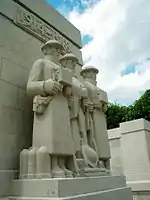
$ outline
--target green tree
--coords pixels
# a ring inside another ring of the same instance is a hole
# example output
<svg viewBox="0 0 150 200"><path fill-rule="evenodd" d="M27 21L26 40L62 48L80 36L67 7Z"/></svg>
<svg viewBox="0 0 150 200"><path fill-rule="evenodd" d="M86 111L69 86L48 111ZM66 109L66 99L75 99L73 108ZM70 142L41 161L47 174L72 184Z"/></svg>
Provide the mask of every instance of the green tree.
<svg viewBox="0 0 150 200"><path fill-rule="evenodd" d="M131 105L127 106L129 107L119 105L119 104L114 103L110 103L108 106L108 109L106 113L107 123L107 128L110 129L115 128L120 126L118 125L122 122L133 120L141 118L143 118L149 121L150 121L150 89L148 90L146 90L144 94L137 100Z"/></svg>
<svg viewBox="0 0 150 200"><path fill-rule="evenodd" d="M110 129L114 128L119 127L119 123L123 122L124 120L125 113L126 111L126 107L122 106L121 106L118 104L114 103L110 103L108 106L108 108L106 114L107 124L107 128Z"/></svg>
<svg viewBox="0 0 150 200"><path fill-rule="evenodd" d="M136 119L143 118L149 121L150 121L150 90L146 90L146 91L139 99L134 102L133 107L133 111L132 109L133 115L133 119Z"/></svg>

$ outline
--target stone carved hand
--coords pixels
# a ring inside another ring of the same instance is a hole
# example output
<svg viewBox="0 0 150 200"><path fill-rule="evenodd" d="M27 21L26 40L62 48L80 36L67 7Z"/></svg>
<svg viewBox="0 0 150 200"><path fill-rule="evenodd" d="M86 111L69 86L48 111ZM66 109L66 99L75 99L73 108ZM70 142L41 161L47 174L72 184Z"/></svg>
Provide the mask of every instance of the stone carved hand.
<svg viewBox="0 0 150 200"><path fill-rule="evenodd" d="M106 103L103 103L102 107L102 111L105 113L107 111L108 107Z"/></svg>
<svg viewBox="0 0 150 200"><path fill-rule="evenodd" d="M61 91L62 91L62 87L59 83L54 81L50 79L49 79L47 80L46 80L43 87L44 87L44 92L48 94L55 94Z"/></svg>

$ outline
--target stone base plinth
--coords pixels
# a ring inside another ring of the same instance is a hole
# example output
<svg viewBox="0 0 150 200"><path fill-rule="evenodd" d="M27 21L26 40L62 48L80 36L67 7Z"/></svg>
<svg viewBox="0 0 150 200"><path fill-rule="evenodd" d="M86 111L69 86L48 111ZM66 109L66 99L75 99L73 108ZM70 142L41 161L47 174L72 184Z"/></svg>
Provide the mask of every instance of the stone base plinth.
<svg viewBox="0 0 150 200"><path fill-rule="evenodd" d="M135 200L150 200L150 180L141 180L139 181L131 181L127 182L127 185L131 188L134 199Z"/></svg>
<svg viewBox="0 0 150 200"><path fill-rule="evenodd" d="M63 200L64 199L70 199L75 200L79 199L84 200L100 200L98 199L105 200L132 200L132 194L130 188L126 187L126 182L124 177L116 176L105 176L103 177L93 177L79 178L57 179L38 179L40 180L34 179L14 180L12 184L11 193L11 197L10 195L9 199L14 200L22 200L20 199L29 200L33 199L38 200L50 200L59 199Z"/></svg>

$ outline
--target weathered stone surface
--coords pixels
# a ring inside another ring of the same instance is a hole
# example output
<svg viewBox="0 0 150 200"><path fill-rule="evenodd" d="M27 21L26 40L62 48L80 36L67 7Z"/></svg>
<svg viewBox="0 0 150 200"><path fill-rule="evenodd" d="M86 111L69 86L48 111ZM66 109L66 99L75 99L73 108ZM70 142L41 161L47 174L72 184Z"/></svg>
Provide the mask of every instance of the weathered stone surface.
<svg viewBox="0 0 150 200"><path fill-rule="evenodd" d="M121 136L120 129L118 128L114 128L116 129L112 129L108 130L109 141L111 152L111 157L110 164L113 176L114 175L119 175L123 174L123 165L122 160L121 156L122 158L121 142Z"/></svg>
<svg viewBox="0 0 150 200"><path fill-rule="evenodd" d="M5 106L3 106L2 109L2 117L5 119L4 122L1 127L1 131L2 131L14 134L22 134L23 132L23 112L20 110L15 109L11 107Z"/></svg>
<svg viewBox="0 0 150 200"><path fill-rule="evenodd" d="M143 119L139 119L137 120L136 120L120 124L120 132L122 133L121 142L122 154L122 158L124 169L124 173L126 174L127 180L128 181L149 180L150 178L150 170L149 172L150 166L150 150L149 152L150 146L149 142L150 134L150 123Z"/></svg>
<svg viewBox="0 0 150 200"><path fill-rule="evenodd" d="M128 186L131 187L133 194L133 198L136 200L142 200L144 199L149 200L150 198L150 170L149 172L150 166L150 147L149 143L150 139L150 122L149 122L144 119L140 119L131 121L121 123L119 128L115 129L108 130L110 146L111 148L112 157L111 162L111 166L113 173L114 174L118 173L118 175L122 173L126 176ZM117 165L120 170L117 171Z"/></svg>
<svg viewBox="0 0 150 200"><path fill-rule="evenodd" d="M137 181L130 181L128 182L128 186L132 188L133 198L135 200L149 200L150 198L150 181L148 180L140 181L141 180Z"/></svg>
<svg viewBox="0 0 150 200"><path fill-rule="evenodd" d="M29 70L31 67L34 60L34 58L36 58L41 54L39 48L38 48L42 43L37 39L28 34L21 29L15 26L12 22L0 15L0 23L3 24L3 29L1 29L0 34L1 41L0 42L0 53L3 58L5 58L13 63L17 63L16 64ZM29 46L30 44L30 48L28 48ZM5 39L6 37L7 39L7 40ZM17 38L16 36L17 34Z"/></svg>
<svg viewBox="0 0 150 200"><path fill-rule="evenodd" d="M4 132L5 133L1 133L0 138L0 153L1 151L0 158L0 170L13 170L18 168L18 163L17 159L18 161L19 152L17 144L17 136L13 134L11 134ZM7 147L9 146L9 148L5 148Z"/></svg>
<svg viewBox="0 0 150 200"><path fill-rule="evenodd" d="M6 46L8 51L9 50L8 54L16 54L20 54L20 57L19 59L18 55L16 61L18 62L18 59L22 61L21 64L22 66L31 67L31 63L30 66L26 65L25 63L26 61L28 65L31 58L32 61L34 61L33 56L30 55L38 55L36 54L37 52L40 54L39 48L36 48L34 47L38 45L36 44L42 44L42 42L35 38L37 38L38 37L33 38L32 35L35 36L34 31L36 24L33 28L33 31L29 31L28 30L29 34L26 34L26 28L24 27L27 22L28 21L24 21L19 29L13 24L8 19L4 25L3 24L4 28L0 33L0 37L4 38L4 34L7 38L7 42L6 41L5 45L0 45L1 48L1 46L6 48ZM13 20L15 18L17 11L18 4L17 6L17 4L13 2L13 6L11 0L6 0L6 3L4 2L1 3L3 8L1 12L7 15ZM70 50L78 56L80 64L83 64L81 53L78 46L70 41L64 36L61 36L61 38L65 38L65 40L64 44L66 45L67 42L69 42ZM55 36L55 35L60 33L56 30L51 33L47 33L50 35L52 34L54 36L48 36L48 39L43 40L46 41L49 39L56 39ZM12 44L15 43L16 38L15 37L13 41L13 36L14 38L16 34L19 37L17 38L18 42L12 47ZM7 11L12 6L13 8L13 12L12 14L12 9L8 14ZM19 49L21 44L24 45L21 47L22 53L21 55ZM34 14L29 12L30 11L26 11L29 15L31 14L37 18ZM73 34L76 38L78 38L78 34ZM34 45L32 46L30 42L34 41ZM7 19L2 16L0 16L2 20L3 19ZM13 52L14 53L10 52L13 48ZM38 33L41 34L40 31L39 29ZM7 1L10 1L10 5L9 7L9 2ZM10 46L7 47L7 43ZM31 45L31 46L29 49L28 46ZM42 19L38 19L37 21L41 20ZM31 26L32 26L33 23L31 23ZM7 26L9 23L9 27ZM26 55L26 59L25 61L25 57ZM27 60L27 56L29 57ZM42 5L44 2L43 0ZM46 22L41 21L44 23ZM3 23L3 21L0 22ZM30 26L26 26L29 27L31 27ZM20 32L20 34L17 33ZM72 34L68 34L71 35L73 35ZM11 37L12 39L12 40L10 39ZM10 15L11 12L11 17ZM5 30L7 29L8 31ZM21 38L20 36L21 33Z"/></svg>
<svg viewBox="0 0 150 200"><path fill-rule="evenodd" d="M16 178L17 178L17 176L18 172L13 170L8 170L10 171L6 170L7 171L3 170L0 170L0 183L2 183L0 189L0 200L7 200L9 199L5 196L3 195L5 194L9 194L11 186L11 181Z"/></svg>
<svg viewBox="0 0 150 200"><path fill-rule="evenodd" d="M0 90L3 95L1 95L0 100L0 110L2 106L3 105L10 106L16 108L17 108L17 87L7 82L0 80Z"/></svg>
<svg viewBox="0 0 150 200"><path fill-rule="evenodd" d="M81 42L81 38L79 30L76 28L71 24L60 14L47 3L40 0L31 0L33 1L27 0L18 0L27 6L31 8L30 9L37 13L39 16L48 22L54 27L61 33L65 35L67 37L79 47L81 48L82 46ZM63 23L63 27L62 25ZM52 16L54 17L51 17Z"/></svg>
<svg viewBox="0 0 150 200"><path fill-rule="evenodd" d="M8 60L4 59L2 59L2 64L1 75L1 79L6 81L18 87L25 88L26 88L26 84L28 76L28 72L27 70L22 68L16 64Z"/></svg>
<svg viewBox="0 0 150 200"><path fill-rule="evenodd" d="M18 109L23 110L25 108L25 104L27 100L26 91L20 88L18 88L17 93L17 105Z"/></svg>
<svg viewBox="0 0 150 200"><path fill-rule="evenodd" d="M23 197L26 199L28 197L37 199L39 198L43 199L48 198L65 199L96 199L105 199L109 200L116 199L121 200L123 199L128 200L132 199L131 195L131 191L127 188L126 189L126 185L124 177L115 176L113 177L93 177L89 178L61 179L57 179L29 180L14 180L12 185L12 189L11 198L12 199ZM107 193L105 198L102 194L102 193L104 193L102 192ZM118 193L118 192L119 190L122 190Z"/></svg>

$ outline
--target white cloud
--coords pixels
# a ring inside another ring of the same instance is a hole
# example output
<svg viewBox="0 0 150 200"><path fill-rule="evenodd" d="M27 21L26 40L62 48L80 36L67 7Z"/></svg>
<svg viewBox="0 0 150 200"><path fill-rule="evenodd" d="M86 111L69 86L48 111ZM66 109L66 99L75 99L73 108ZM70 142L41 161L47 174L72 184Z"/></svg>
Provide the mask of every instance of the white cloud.
<svg viewBox="0 0 150 200"><path fill-rule="evenodd" d="M135 73L131 73L127 75L122 77L118 77L111 85L109 89L110 96L114 99L124 102L126 101L129 102L138 98L140 94L141 91L144 91L150 87L150 62L146 62L148 63L144 63L136 67L136 71Z"/></svg>
<svg viewBox="0 0 150 200"><path fill-rule="evenodd" d="M150 88L150 62L137 66L138 71L134 74L129 74L125 76L121 77L121 72L126 66L132 62L137 62L150 56L150 0L103 0L101 1L95 0L95 3L90 6L81 14L76 9L69 13L68 18L77 28L81 31L82 35L89 35L94 39L86 45L82 50L84 60L86 64L92 64L99 68L100 72L98 76L98 83L100 87L104 88L108 92L109 100L130 101L134 100L139 97L139 92L146 89ZM87 2L87 0L83 0Z"/></svg>

